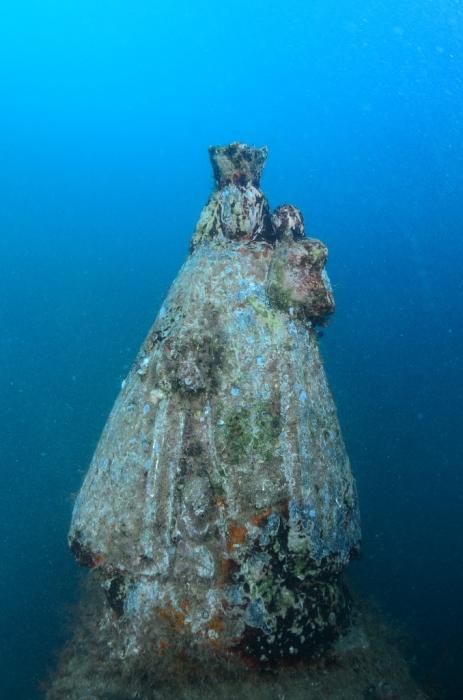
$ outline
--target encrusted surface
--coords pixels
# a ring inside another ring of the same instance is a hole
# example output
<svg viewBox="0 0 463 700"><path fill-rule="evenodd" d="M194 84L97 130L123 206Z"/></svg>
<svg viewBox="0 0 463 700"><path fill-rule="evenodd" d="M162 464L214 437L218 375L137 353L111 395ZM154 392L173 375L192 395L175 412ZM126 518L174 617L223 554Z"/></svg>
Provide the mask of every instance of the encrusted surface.
<svg viewBox="0 0 463 700"><path fill-rule="evenodd" d="M268 155L268 150L266 147L258 148L253 147L237 142L224 146L212 146L208 148L216 184L219 189L229 184L244 185L252 185L259 188L260 177Z"/></svg>
<svg viewBox="0 0 463 700"><path fill-rule="evenodd" d="M168 623L164 617L156 629L152 629L145 655L139 658L122 654L120 630L111 619L98 592L90 587L81 605L79 620L72 639L62 653L59 666L47 694L48 700L237 700L361 700L426 700L426 696L412 680L405 661L394 644L397 640L395 631L386 627L374 612L356 603L356 611L350 631L339 640L324 660L309 663L302 661L294 664L279 666L265 672L244 667L242 661L234 656L223 660L214 653L214 648L206 653L195 640L187 636L185 628L179 633L176 646L158 645Z"/></svg>
<svg viewBox="0 0 463 700"><path fill-rule="evenodd" d="M226 652L232 649L262 664L285 657L316 656L326 650L348 623L349 601L339 577L361 538L355 487L320 355L314 326L334 309L332 291L324 269L327 252L324 245L313 239L304 239L302 217L293 206L287 213L279 211L277 227L274 227L265 198L255 184L229 184L228 180L213 195L203 211L193 241L192 251L169 293L115 402L75 507L70 534L71 549L83 565L97 568L129 655L143 654L143 637L159 620L169 621L170 637L186 629L207 645ZM244 150L251 154L247 163L259 163L263 153L236 147L241 169Z"/></svg>

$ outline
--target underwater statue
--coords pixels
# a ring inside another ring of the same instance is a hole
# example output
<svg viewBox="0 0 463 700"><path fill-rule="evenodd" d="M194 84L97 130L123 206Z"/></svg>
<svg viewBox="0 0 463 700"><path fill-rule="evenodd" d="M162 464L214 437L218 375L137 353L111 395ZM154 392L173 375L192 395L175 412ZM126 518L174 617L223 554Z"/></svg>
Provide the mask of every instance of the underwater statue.
<svg viewBox="0 0 463 700"><path fill-rule="evenodd" d="M232 700L360 700L427 700L410 676L404 659L391 643L382 621L356 595L353 604L342 580L343 569L359 548L360 532L356 491L318 347L317 329L335 309L332 290L324 268L328 252L322 242L305 236L302 214L289 204L271 212L258 183L268 150L234 143L210 149L216 187L202 212L192 239L190 254L168 294L114 405L74 508L69 541L76 560L89 569L72 637L64 648L48 688L47 700Z"/></svg>
<svg viewBox="0 0 463 700"><path fill-rule="evenodd" d="M126 380L108 420L74 508L69 543L78 563L95 570L106 595L106 623L117 627L118 645L124 658L164 651L184 638L217 656L235 654L251 663L264 666L277 660L318 657L329 648L348 624L350 603L341 577L344 568L359 547L360 531L356 490L318 346L317 329L334 310L333 294L325 269L328 249L319 241L305 236L302 213L289 204L272 211L258 185L268 150L236 143L209 149L216 187L199 218L188 258L174 282Z"/></svg>

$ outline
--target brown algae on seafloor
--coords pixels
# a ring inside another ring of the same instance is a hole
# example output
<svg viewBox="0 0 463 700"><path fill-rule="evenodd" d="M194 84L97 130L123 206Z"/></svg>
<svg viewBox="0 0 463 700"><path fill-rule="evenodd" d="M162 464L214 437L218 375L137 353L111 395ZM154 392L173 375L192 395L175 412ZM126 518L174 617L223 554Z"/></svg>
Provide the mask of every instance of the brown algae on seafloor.
<svg viewBox="0 0 463 700"><path fill-rule="evenodd" d="M94 566L107 598L99 623L112 640L106 652L113 661L138 668L153 663L153 654L176 647L194 663L194 654L258 665L323 657L349 626L351 603L342 580L343 569L359 548L360 530L356 489L319 351L315 327L334 311L332 290L324 268L328 250L319 240L305 238L302 214L292 205L283 205L272 214L258 183L268 151L236 143L210 149L216 188L202 212L193 237L190 255L176 278L114 405L75 505L69 538L73 552L83 566ZM181 651L179 636L193 643Z"/></svg>

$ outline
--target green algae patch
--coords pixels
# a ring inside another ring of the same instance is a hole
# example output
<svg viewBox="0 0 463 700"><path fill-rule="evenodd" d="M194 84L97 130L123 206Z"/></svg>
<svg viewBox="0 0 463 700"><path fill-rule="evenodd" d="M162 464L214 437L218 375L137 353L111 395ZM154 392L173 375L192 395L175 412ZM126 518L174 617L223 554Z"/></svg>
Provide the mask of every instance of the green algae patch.
<svg viewBox="0 0 463 700"><path fill-rule="evenodd" d="M230 464L239 464L253 456L263 461L270 461L274 456L281 430L281 416L273 401L258 401L248 406L241 406L225 414L219 422L219 441L226 462Z"/></svg>
<svg viewBox="0 0 463 700"><path fill-rule="evenodd" d="M278 313L264 304L261 300L256 297L251 297L247 300L249 304L259 318L267 328L270 331L274 333L282 333L285 328L284 324Z"/></svg>
<svg viewBox="0 0 463 700"><path fill-rule="evenodd" d="M276 308L287 312L294 303L294 300L290 288L285 280L286 266L284 261L275 255L273 260L267 288L267 293L270 303Z"/></svg>

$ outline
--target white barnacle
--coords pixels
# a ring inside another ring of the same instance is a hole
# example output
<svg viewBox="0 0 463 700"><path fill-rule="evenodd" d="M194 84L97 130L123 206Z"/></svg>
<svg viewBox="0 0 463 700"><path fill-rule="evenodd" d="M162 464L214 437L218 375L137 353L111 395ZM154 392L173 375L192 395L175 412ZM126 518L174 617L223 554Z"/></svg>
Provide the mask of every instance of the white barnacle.
<svg viewBox="0 0 463 700"><path fill-rule="evenodd" d="M159 389L154 389L150 391L149 398L150 402L152 403L155 408L164 397L164 392Z"/></svg>
<svg viewBox="0 0 463 700"><path fill-rule="evenodd" d="M141 376L147 375L146 374L148 370L149 358L149 357L144 357L140 364L139 369L138 367L137 374Z"/></svg>

